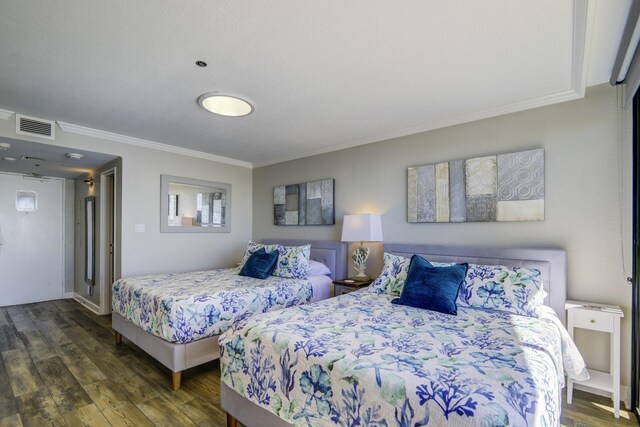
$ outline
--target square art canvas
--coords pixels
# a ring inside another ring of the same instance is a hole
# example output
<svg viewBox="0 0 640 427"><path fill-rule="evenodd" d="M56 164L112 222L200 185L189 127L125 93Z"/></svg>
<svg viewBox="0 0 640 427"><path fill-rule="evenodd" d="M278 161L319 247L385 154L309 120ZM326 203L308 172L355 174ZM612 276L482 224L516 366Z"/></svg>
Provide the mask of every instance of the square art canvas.
<svg viewBox="0 0 640 427"><path fill-rule="evenodd" d="M335 223L334 206L334 179L322 179L324 180L313 181L305 183L278 186L274 188L273 205L274 203L274 225L332 225Z"/></svg>
<svg viewBox="0 0 640 427"><path fill-rule="evenodd" d="M544 149L531 150L421 166L411 167L407 171L408 223L445 222L544 221L544 193L545 189L544 170Z"/></svg>

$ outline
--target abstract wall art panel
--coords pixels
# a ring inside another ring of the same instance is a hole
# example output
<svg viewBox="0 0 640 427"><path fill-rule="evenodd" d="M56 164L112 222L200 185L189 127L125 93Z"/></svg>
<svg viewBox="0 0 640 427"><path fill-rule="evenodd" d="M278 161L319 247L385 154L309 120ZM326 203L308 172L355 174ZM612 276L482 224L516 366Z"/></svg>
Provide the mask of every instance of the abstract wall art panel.
<svg viewBox="0 0 640 427"><path fill-rule="evenodd" d="M544 221L544 149L526 151L412 167L407 170L407 221L411 223L446 222Z"/></svg>
<svg viewBox="0 0 640 427"><path fill-rule="evenodd" d="M298 184L278 186L274 188L273 198L274 210L274 225L332 225L335 223L334 206L334 179L324 179L321 180Z"/></svg>

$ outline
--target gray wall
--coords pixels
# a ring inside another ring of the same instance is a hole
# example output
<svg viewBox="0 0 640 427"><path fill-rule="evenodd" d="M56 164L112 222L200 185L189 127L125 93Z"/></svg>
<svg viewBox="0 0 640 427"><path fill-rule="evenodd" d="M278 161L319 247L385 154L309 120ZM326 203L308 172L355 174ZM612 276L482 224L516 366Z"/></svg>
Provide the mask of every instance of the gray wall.
<svg viewBox="0 0 640 427"><path fill-rule="evenodd" d="M559 247L567 250L569 276L568 297L572 299L617 304L624 309L622 359L622 382L629 385L630 365L630 289L624 278L630 274L631 173L630 114L618 109L616 89L606 85L589 88L585 99L484 120L256 169L253 178L253 239L276 237L320 239L340 239L342 215L349 213L382 213L384 241L440 244L541 247ZM406 220L406 169L410 166L532 149L545 148L546 172L545 222L438 224L409 224ZM336 226L279 227L273 225L272 194L274 186L335 177ZM608 366L605 337L591 334L576 337L590 366L607 370ZM381 244L373 247L370 275L376 276L381 266ZM624 269L622 252L624 246Z"/></svg>

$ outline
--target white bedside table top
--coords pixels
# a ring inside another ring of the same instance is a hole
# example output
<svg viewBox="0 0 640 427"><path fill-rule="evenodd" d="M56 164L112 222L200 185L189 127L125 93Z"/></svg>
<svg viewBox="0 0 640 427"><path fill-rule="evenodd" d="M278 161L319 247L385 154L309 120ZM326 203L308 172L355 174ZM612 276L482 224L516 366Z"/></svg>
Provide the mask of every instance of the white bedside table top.
<svg viewBox="0 0 640 427"><path fill-rule="evenodd" d="M565 310L577 309L599 311L609 313L616 316L624 317L624 313L622 311L619 306L579 301L571 300L567 300L565 304Z"/></svg>

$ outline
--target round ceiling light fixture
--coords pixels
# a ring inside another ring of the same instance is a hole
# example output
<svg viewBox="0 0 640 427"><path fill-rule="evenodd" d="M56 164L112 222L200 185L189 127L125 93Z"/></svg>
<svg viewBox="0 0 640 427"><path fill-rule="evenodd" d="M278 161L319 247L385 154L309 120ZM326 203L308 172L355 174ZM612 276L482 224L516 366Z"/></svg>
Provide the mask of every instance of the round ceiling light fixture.
<svg viewBox="0 0 640 427"><path fill-rule="evenodd" d="M85 156L79 153L67 153L66 155L69 159L78 161L82 159Z"/></svg>
<svg viewBox="0 0 640 427"><path fill-rule="evenodd" d="M3 157L3 160L13 162L17 160L16 158L10 157Z"/></svg>
<svg viewBox="0 0 640 427"><path fill-rule="evenodd" d="M230 117L241 117L251 114L254 110L253 105L247 101L236 96L214 92L210 92L201 95L198 99L198 105L211 112L220 115Z"/></svg>
<svg viewBox="0 0 640 427"><path fill-rule="evenodd" d="M11 146L11 144L10 143L0 142L0 150L6 150L10 148Z"/></svg>

